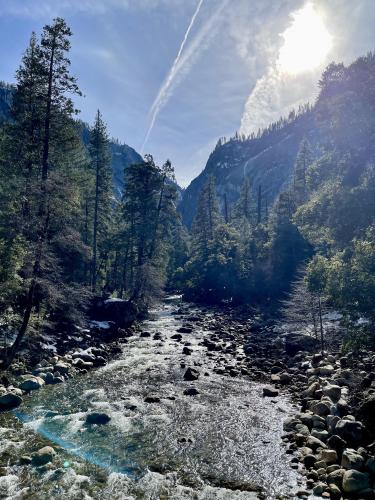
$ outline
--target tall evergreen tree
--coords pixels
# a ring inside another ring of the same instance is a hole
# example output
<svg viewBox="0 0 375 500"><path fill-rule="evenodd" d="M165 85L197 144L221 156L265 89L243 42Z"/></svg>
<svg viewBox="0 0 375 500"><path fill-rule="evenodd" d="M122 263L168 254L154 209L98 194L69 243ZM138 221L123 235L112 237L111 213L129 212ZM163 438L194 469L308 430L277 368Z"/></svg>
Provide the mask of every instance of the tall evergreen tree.
<svg viewBox="0 0 375 500"><path fill-rule="evenodd" d="M109 141L105 125L100 112L98 109L93 129L92 127L89 147L92 163L92 167L95 173L95 182L94 205L93 223L91 279L92 290L95 292L97 287L98 265L98 249L103 241L108 230L108 223L111 218L112 177L110 161Z"/></svg>

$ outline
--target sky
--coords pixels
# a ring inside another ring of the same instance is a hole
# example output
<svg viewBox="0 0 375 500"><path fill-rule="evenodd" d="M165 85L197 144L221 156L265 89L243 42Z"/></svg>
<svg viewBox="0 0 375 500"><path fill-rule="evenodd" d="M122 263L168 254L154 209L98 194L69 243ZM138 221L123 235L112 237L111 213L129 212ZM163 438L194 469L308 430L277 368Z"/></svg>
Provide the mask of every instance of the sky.
<svg viewBox="0 0 375 500"><path fill-rule="evenodd" d="M111 136L134 147L139 153L151 153L159 164L169 158L174 166L178 182L184 187L201 172L219 137L230 137L238 130L246 135L287 113L295 106L316 99L319 76L326 65L331 61L347 63L375 48L375 0L0 0L0 80L14 82L15 73L33 30L38 32L56 16L64 17L72 29L71 72L76 76L84 96L75 100L82 120L92 124L97 108L101 110Z"/></svg>

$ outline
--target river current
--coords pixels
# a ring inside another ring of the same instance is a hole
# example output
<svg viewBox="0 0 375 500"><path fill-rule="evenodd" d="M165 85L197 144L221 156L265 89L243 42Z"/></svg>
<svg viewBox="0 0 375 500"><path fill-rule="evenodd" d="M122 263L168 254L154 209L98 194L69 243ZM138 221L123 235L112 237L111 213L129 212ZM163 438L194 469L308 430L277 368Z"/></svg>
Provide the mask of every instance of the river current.
<svg viewBox="0 0 375 500"><path fill-rule="evenodd" d="M257 499L292 498L297 487L298 473L291 468L281 440L283 420L292 412L292 405L284 395L273 399L262 397L262 385L245 378L225 376L214 373L215 357L207 355L207 350L201 343L207 331L197 325L191 333L182 333L182 340L171 338L184 321L176 312L181 305L178 297L169 297L151 312L151 318L143 323L142 330L151 335L131 337L120 355L106 366L85 375L70 379L64 384L44 387L27 399L15 416L24 422L23 435L37 433L62 449L65 459L59 479L53 476L56 472L47 472L44 478L38 479L43 485L39 492L29 496L23 496L21 487L14 486L11 498L154 499ZM87 413L94 411L104 412L112 418L107 425L88 427L85 423ZM195 368L201 373L197 381L186 381L183 376L187 367ZM96 471L102 476L101 482L90 486ZM185 390L194 387L197 395L184 395ZM181 352L186 343L192 352L188 356ZM82 473L82 463L87 463L88 474ZM192 315L200 310L190 306L188 313ZM81 464L80 473L75 472L75 463Z"/></svg>

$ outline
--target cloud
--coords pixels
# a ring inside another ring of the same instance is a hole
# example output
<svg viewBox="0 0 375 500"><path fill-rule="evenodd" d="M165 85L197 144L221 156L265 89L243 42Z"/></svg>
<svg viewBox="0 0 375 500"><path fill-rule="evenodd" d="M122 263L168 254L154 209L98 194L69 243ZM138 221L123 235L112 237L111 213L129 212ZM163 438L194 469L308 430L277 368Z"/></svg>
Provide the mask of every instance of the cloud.
<svg viewBox="0 0 375 500"><path fill-rule="evenodd" d="M298 108L298 106L314 99L317 87L317 82L321 71L324 66L326 53L322 51L316 54L319 48L320 32L324 27L321 20L315 13L313 3L307 2L303 8L291 11L289 17L292 21L280 35L284 42L278 49L278 52L273 54L263 75L258 78L245 104L241 121L240 132L247 135L264 127L281 117L286 115L293 109ZM313 15L316 15L315 21L320 30L313 30L309 31ZM309 51L318 56L316 61L309 57ZM295 32L300 36L296 40ZM327 45L327 53L331 48ZM285 71L292 67L293 71Z"/></svg>
<svg viewBox="0 0 375 500"><path fill-rule="evenodd" d="M150 123L141 148L142 152L153 128L158 115L162 109L168 102L178 84L179 84L184 76L186 76L193 66L196 60L215 35L219 26L218 21L223 10L228 4L230 0L221 0L219 6L202 26L185 50L185 45L204 0L200 0L190 22L177 55L151 107L150 112L151 116Z"/></svg>
<svg viewBox="0 0 375 500"><path fill-rule="evenodd" d="M142 153L152 130L159 112L166 103L168 99L168 90L172 84L179 66L180 59L186 43L193 26L202 6L203 0L199 0L179 48L177 55L171 67L165 80L160 88L158 93L150 109L151 118L150 123L143 142L141 150Z"/></svg>

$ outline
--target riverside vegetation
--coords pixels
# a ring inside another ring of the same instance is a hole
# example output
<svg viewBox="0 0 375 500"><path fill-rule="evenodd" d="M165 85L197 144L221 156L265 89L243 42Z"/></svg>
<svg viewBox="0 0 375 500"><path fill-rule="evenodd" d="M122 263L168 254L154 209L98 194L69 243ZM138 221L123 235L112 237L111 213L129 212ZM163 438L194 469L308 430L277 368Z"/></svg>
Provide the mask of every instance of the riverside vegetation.
<svg viewBox="0 0 375 500"><path fill-rule="evenodd" d="M70 71L69 55L71 31L60 17L44 28L40 38L33 33L19 68L16 86L4 86L7 106L1 106L0 153L0 293L1 365L0 410L23 408L25 397L46 385L61 386L94 368L105 366L111 358L134 345L128 339L148 336L138 328L153 301L161 299L163 290L180 290L186 300L201 304L192 314L186 304L177 314L184 322L170 339L185 359L195 359L189 336L197 334L199 345L213 362L211 376L260 383L262 396L276 402L288 394L300 407L291 417L279 416L284 427L285 459L290 456L290 468L301 471L306 477L299 490L283 494L308 498L311 493L327 498L374 498L375 462L375 327L375 117L375 56L371 53L350 65L330 64L321 77L317 101L253 136L220 140L212 156L216 158L234 146L246 151L262 149L297 126L303 128L290 177L276 188L244 175L236 200L217 173L207 176L194 206L186 208L192 197L180 196L170 161L158 167L150 155L124 168L122 194L113 189L110 142L100 110L91 128L77 120L71 95L81 93ZM39 475L49 473L58 459L50 442L47 446L19 458L3 454L1 476L6 477L35 469ZM265 495L264 491L227 481L222 486L232 494ZM193 382L202 376L198 365L182 361L180 377ZM87 426L106 426L111 418L104 411L87 414ZM182 224L178 206L185 218L195 213L191 229ZM199 389L192 387L187 397L200 398ZM161 397L150 394L148 404L159 404ZM163 332L154 340L163 343Z"/></svg>

